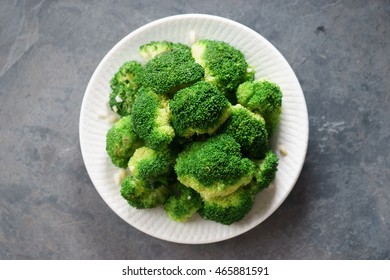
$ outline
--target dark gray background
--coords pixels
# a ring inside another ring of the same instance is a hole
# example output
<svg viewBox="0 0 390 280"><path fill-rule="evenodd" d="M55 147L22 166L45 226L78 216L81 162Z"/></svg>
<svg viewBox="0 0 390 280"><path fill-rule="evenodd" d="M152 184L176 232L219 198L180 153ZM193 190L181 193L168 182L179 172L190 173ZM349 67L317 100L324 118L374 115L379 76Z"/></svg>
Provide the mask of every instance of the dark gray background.
<svg viewBox="0 0 390 280"><path fill-rule="evenodd" d="M0 259L304 259L390 259L390 123L390 70L390 1L253 1L145 1L1 1L0 11ZM301 83L309 110L310 136L307 158L300 177L292 192L285 202L269 219L249 232L230 240L208 245L184 245L171 243L153 238L135 229L116 216L99 196L86 173L79 146L78 122L82 98L90 77L101 59L119 40L135 29L156 19L183 13L206 13L226 17L244 24L261 34L277 47L291 65Z"/></svg>

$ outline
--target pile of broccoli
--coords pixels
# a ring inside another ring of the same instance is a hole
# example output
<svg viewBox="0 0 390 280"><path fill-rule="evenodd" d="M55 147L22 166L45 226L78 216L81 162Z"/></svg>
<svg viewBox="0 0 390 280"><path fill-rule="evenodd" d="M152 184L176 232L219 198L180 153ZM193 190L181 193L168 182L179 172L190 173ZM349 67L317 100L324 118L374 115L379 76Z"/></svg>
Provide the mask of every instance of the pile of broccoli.
<svg viewBox="0 0 390 280"><path fill-rule="evenodd" d="M154 41L140 47L139 54L146 62L131 61L125 62L114 75L110 83L109 107L121 117L108 131L106 137L106 150L113 164L118 167L128 169L129 175L122 181L120 192L122 196L131 206L140 209L162 206L169 217L174 221L183 222L188 221L196 212L202 217L222 224L229 225L240 220L251 210L256 194L268 187L275 177L278 165L278 156L271 150L269 141L277 128L282 108L282 93L279 86L267 80L254 80L255 72L247 62L243 53L226 42L202 39L190 46L166 41Z"/></svg>

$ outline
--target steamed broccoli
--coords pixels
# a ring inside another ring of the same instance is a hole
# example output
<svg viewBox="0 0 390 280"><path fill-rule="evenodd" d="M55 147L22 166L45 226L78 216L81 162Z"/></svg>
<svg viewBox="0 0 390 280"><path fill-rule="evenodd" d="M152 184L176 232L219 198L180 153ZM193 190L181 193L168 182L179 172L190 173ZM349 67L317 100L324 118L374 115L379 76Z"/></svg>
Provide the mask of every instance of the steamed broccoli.
<svg viewBox="0 0 390 280"><path fill-rule="evenodd" d="M205 70L205 80L215 85L232 101L233 101L235 97L234 95L235 91L239 85L248 79L251 80L251 75L247 76L248 65L242 52L230 45L224 42L204 39L198 41L192 45L192 55L196 62L203 66Z"/></svg>
<svg viewBox="0 0 390 280"><path fill-rule="evenodd" d="M188 52L189 48L189 47L183 44L179 43L175 43L167 41L153 41L148 43L141 46L140 45L139 54L147 61L164 52L171 50L175 48L187 49Z"/></svg>
<svg viewBox="0 0 390 280"><path fill-rule="evenodd" d="M147 147L142 147L135 150L133 155L128 162L128 166L131 173L134 177L140 180L147 180L151 182L158 182L168 184L167 179L168 175L173 171L174 156L168 148L161 151L157 151Z"/></svg>
<svg viewBox="0 0 390 280"><path fill-rule="evenodd" d="M145 66L143 78L143 86L152 88L157 94L173 94L178 90L189 85L190 85L203 78L204 74L204 69L198 64L195 61L192 57L189 47L182 47L180 48L173 48L157 55L153 58L149 60Z"/></svg>
<svg viewBox="0 0 390 280"><path fill-rule="evenodd" d="M221 129L221 132L233 136L236 141L241 145L241 150L244 156L251 158L262 158L268 149L268 134L266 128L264 119L260 115L253 113L244 107L239 104L232 107L232 113L231 117L227 120Z"/></svg>
<svg viewBox="0 0 390 280"><path fill-rule="evenodd" d="M271 136L276 129L277 125L278 125L281 112L282 100L282 92L279 86L274 83L264 80L263 81L247 82L240 85L237 90L237 99L239 103L247 108L252 111L260 114L264 118L269 136Z"/></svg>
<svg viewBox="0 0 390 280"><path fill-rule="evenodd" d="M202 205L202 200L199 194L194 190L183 185L179 183L176 187L176 194L169 197L164 206L164 208L168 216L173 220L179 222L184 222L188 220L192 215L198 211Z"/></svg>
<svg viewBox="0 0 390 280"><path fill-rule="evenodd" d="M269 150L265 155L264 159L260 161L259 161L257 170L255 173L255 180L252 185L252 191L253 193L257 193L266 188L267 188L274 179L276 174L279 160L277 155L271 150Z"/></svg>
<svg viewBox="0 0 390 280"><path fill-rule="evenodd" d="M109 105L112 110L117 113L121 116L125 116L130 114L132 106L134 102L137 92L141 85L142 81L143 69L140 63L135 61L130 61L124 63L119 69L111 80L110 83L111 90L109 98Z"/></svg>
<svg viewBox="0 0 390 280"><path fill-rule="evenodd" d="M204 200L203 207L198 211L203 218L211 220L222 224L229 225L242 219L251 209L253 205L254 201L254 195L248 191L241 187L234 192L226 196L220 196Z"/></svg>
<svg viewBox="0 0 390 280"><path fill-rule="evenodd" d="M158 95L148 88L141 88L132 108L132 121L134 130L141 138L145 140L147 146L153 149L160 150L165 148L170 143L171 143L175 135L174 130L170 124L171 114L168 104L168 98L164 95Z"/></svg>
<svg viewBox="0 0 390 280"><path fill-rule="evenodd" d="M111 160L114 165L125 169L130 158L133 154L136 149L143 145L143 142L137 135L133 130L131 116L124 116L114 124L114 126L109 129L106 135L106 150Z"/></svg>
<svg viewBox="0 0 390 280"><path fill-rule="evenodd" d="M266 81L255 81L255 69L247 63L243 53L231 45L221 41L202 39L191 46L167 41L153 41L139 47L139 55L145 59L144 64L134 61L128 61L121 66L110 81L109 106L122 117L106 134L106 150L114 165L123 168L128 168L120 190L121 195L131 206L141 209L163 206L168 217L174 221L181 222L188 221L197 211L203 218L227 225L239 221L251 210L256 194L269 186L274 179L278 166L278 157L270 148L269 141L276 128L281 114L282 92L276 84Z"/></svg>
<svg viewBox="0 0 390 280"><path fill-rule="evenodd" d="M172 114L172 123L177 135L185 137L189 137L195 134L212 134L230 115L230 111L231 105L225 96L216 88L212 85L204 81L200 81L193 85L177 92L174 97L169 103Z"/></svg>
<svg viewBox="0 0 390 280"><path fill-rule="evenodd" d="M179 181L186 186L194 189L204 198L211 198L217 196L223 196L233 192L238 188L249 183L252 179L255 167L253 162L246 158L242 158L240 150L240 145L236 142L232 136L221 134L223 135L214 136L203 142L194 142L187 147L184 151L179 154L176 161L175 170Z"/></svg>
<svg viewBox="0 0 390 280"><path fill-rule="evenodd" d="M167 186L163 185L156 187L152 187L147 181L139 180L132 176L127 176L122 183L120 191L123 198L127 200L130 205L136 208L140 209L151 208L164 204L166 200L170 194L170 190Z"/></svg>

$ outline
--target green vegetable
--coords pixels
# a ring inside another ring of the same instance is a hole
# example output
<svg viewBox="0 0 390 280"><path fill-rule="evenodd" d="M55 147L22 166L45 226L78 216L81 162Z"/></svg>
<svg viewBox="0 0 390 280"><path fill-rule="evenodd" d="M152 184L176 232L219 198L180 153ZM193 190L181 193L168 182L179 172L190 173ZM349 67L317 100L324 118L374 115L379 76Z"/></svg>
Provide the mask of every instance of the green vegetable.
<svg viewBox="0 0 390 280"><path fill-rule="evenodd" d="M140 209L162 206L170 219L177 222L186 222L198 212L202 218L226 225L230 225L243 219L251 210L256 195L271 184L275 178L279 161L278 157L269 147L270 138L275 131L280 118L282 102L282 93L278 85L268 81L255 81L255 69L248 64L243 53L225 42L205 39L198 41L190 47L183 44L166 41L152 41L139 47L140 57L144 58L144 64L134 60L126 62L121 66L110 81L109 106L122 117L108 131L106 137L106 150L113 164L121 168L128 168L125 174L130 174L121 183L120 194L133 207Z"/></svg>
<svg viewBox="0 0 390 280"><path fill-rule="evenodd" d="M278 156L271 150L269 150L265 155L264 159L258 162L258 167L255 173L255 180L252 185L252 191L253 193L257 193L266 188L267 188L274 179L277 171L279 160Z"/></svg>
<svg viewBox="0 0 390 280"><path fill-rule="evenodd" d="M268 135L264 119L259 115L251 112L244 107L239 104L232 107L232 114L231 116L222 127L221 132L230 135L240 144L243 155L252 158L263 158L265 153L268 149Z"/></svg>
<svg viewBox="0 0 390 280"><path fill-rule="evenodd" d="M174 97L169 103L172 114L172 121L176 134L183 137L189 137L195 134L213 134L218 128L230 115L230 111L231 105L227 99L217 88L206 82L200 81L193 85L177 92Z"/></svg>
<svg viewBox="0 0 390 280"><path fill-rule="evenodd" d="M139 54L147 61L151 59L164 52L174 49L174 48L185 49L189 50L189 47L183 44L179 43L175 43L167 41L153 41L148 43L141 46L139 50Z"/></svg>
<svg viewBox="0 0 390 280"><path fill-rule="evenodd" d="M194 142L181 153L177 157L175 168L178 180L183 184L196 190L202 197L207 199L218 196L223 196L233 192L241 186L248 184L252 179L255 167L252 161L246 158L242 158L240 150L240 146L231 136L222 134L222 135L212 137L203 142Z"/></svg>
<svg viewBox="0 0 390 280"><path fill-rule="evenodd" d="M247 63L245 57L241 51L222 41L208 40L204 39L198 41L192 45L192 56L196 59L194 60L205 68L205 80L215 85L219 89L234 103L235 91L239 85L248 79L250 80L253 74L247 75L248 64Z"/></svg>
<svg viewBox="0 0 390 280"><path fill-rule="evenodd" d="M139 93L133 105L132 112L132 121L134 130L141 138L145 140L147 146L153 149L160 150L166 148L169 143L171 143L175 135L175 133L170 123L171 115L168 104L168 98L164 95L158 95L148 88L141 88Z"/></svg>
<svg viewBox="0 0 390 280"><path fill-rule="evenodd" d="M169 197L164 206L164 209L169 217L173 220L179 222L186 222L195 213L202 207L202 200L200 196L197 192L192 189L185 186L179 183L176 187L176 194Z"/></svg>
<svg viewBox="0 0 390 280"><path fill-rule="evenodd" d="M264 80L263 81L247 82L240 85L237 90L237 99L240 104L252 111L260 114L264 118L269 136L273 134L278 125L281 112L282 104L282 93L280 87L274 83Z"/></svg>
<svg viewBox="0 0 390 280"><path fill-rule="evenodd" d="M125 116L130 114L132 106L134 102L137 92L141 85L143 73L143 69L140 63L135 61L130 61L124 63L119 69L111 80L110 83L111 90L109 98L109 105L112 110L117 113L121 116Z"/></svg>
<svg viewBox="0 0 390 280"><path fill-rule="evenodd" d="M241 187L234 192L226 196L220 196L209 199L204 200L203 206L199 212L202 217L222 224L229 225L242 219L247 214L248 214L252 207L254 202L254 196L248 191Z"/></svg>
<svg viewBox="0 0 390 280"><path fill-rule="evenodd" d="M109 129L106 135L106 150L111 160L114 165L125 169L130 158L133 154L136 149L143 145L143 142L137 135L133 130L131 116L125 116L115 123L113 127Z"/></svg>
<svg viewBox="0 0 390 280"><path fill-rule="evenodd" d="M204 69L198 64L194 60L191 55L190 49L188 48L172 48L172 49L161 53L149 60L145 66L143 81L143 85L150 88L158 94L173 94L178 90L194 83L203 78L204 74Z"/></svg>
<svg viewBox="0 0 390 280"><path fill-rule="evenodd" d="M139 180L131 176L127 176L122 183L120 191L123 198L127 200L130 205L136 208L141 209L152 208L164 204L166 200L170 194L170 191L168 187L164 185L157 186L157 187L150 185L147 181Z"/></svg>
<svg viewBox="0 0 390 280"><path fill-rule="evenodd" d="M168 148L160 151L157 151L147 147L142 147L135 150L133 155L128 162L128 166L132 176L140 180L144 180L161 182L165 182L167 185L167 178L173 170L174 156Z"/></svg>

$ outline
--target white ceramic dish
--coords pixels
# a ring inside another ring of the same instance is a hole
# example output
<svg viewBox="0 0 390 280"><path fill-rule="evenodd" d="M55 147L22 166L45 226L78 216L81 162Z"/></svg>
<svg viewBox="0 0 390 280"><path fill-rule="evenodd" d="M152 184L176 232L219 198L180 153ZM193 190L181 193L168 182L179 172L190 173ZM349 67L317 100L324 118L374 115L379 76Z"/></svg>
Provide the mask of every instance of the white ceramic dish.
<svg viewBox="0 0 390 280"><path fill-rule="evenodd" d="M288 63L275 47L259 34L247 27L231 20L215 16L195 14L188 14L164 18L148 24L132 32L113 47L100 63L94 73L87 87L81 108L79 132L82 155L89 175L98 192L110 208L130 225L154 237L173 242L192 244L210 243L225 240L241 234L260 224L276 210L286 198L292 189L301 171L306 153L308 141L308 118L306 105L303 93L297 78ZM166 215L161 207L148 210L138 210L129 206L127 202L120 196L119 187L115 182L114 176L119 169L113 166L105 151L105 134L112 124L98 116L106 110L109 92L109 80L123 63L128 60L137 60L142 61L138 54L139 46L154 40L165 40L190 44L194 37L198 39L205 38L225 41L241 50L245 55L249 64L253 66L256 72L256 79L265 78L277 83L283 91L283 109L279 128L272 142L273 149L278 152L281 145L287 151L287 155L280 155L279 168L274 182L269 188L258 194L252 211L240 222L227 226L203 219L196 215L186 223L179 223L171 221Z"/></svg>

